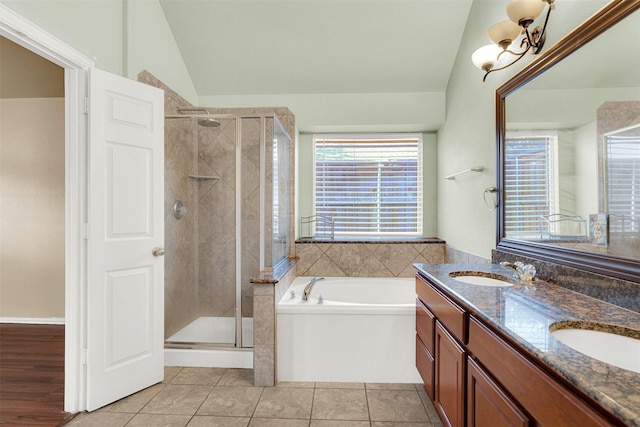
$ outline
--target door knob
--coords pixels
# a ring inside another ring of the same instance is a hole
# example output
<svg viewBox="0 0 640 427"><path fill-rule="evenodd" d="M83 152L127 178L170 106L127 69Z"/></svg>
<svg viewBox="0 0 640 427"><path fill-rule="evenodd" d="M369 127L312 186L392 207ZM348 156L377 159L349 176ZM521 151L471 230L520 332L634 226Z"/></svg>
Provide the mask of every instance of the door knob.
<svg viewBox="0 0 640 427"><path fill-rule="evenodd" d="M163 248L159 247L156 247L152 249L152 254L157 257L162 256L165 254L165 250Z"/></svg>

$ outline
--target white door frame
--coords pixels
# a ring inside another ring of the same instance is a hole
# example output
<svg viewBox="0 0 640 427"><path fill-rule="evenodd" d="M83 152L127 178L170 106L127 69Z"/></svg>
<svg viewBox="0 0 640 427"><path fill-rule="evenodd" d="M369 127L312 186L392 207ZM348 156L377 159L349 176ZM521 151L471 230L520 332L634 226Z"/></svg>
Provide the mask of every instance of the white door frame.
<svg viewBox="0 0 640 427"><path fill-rule="evenodd" d="M0 3L0 35L14 42L64 68L65 84L65 355L64 406L66 412L78 412L86 409L86 379L84 363L86 336L86 311L87 259L85 225L87 218L87 155L88 143L86 114L84 114L87 96L88 70L95 65L94 61L14 12Z"/></svg>

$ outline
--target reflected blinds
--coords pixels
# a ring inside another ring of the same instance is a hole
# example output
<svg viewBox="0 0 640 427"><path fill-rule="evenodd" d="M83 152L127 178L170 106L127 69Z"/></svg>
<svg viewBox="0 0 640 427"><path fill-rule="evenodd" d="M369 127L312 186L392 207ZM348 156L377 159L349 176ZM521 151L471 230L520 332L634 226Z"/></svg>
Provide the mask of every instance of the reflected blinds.
<svg viewBox="0 0 640 427"><path fill-rule="evenodd" d="M555 212L556 192L553 167L555 150L554 146L556 138L551 136L521 136L515 137L508 134L505 140L505 231L507 236L532 237L550 233L549 224L542 219Z"/></svg>
<svg viewBox="0 0 640 427"><path fill-rule="evenodd" d="M315 155L315 178L314 205L316 214L334 218L335 235L422 235L422 146L421 135L409 136L403 134L402 138L381 137L371 138L350 137L346 138L318 136L314 137ZM317 234L330 231L321 229L326 224L317 223Z"/></svg>
<svg viewBox="0 0 640 427"><path fill-rule="evenodd" d="M640 229L640 136L620 136L610 135L606 139L607 183L608 203L607 210L610 216L610 232L638 233Z"/></svg>

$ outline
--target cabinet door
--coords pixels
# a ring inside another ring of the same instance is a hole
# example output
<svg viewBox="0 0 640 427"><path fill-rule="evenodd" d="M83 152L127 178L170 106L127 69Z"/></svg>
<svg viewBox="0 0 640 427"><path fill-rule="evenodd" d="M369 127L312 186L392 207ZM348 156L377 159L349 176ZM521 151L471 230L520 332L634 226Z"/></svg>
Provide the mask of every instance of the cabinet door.
<svg viewBox="0 0 640 427"><path fill-rule="evenodd" d="M435 406L444 424L453 427L464 427L465 374L466 356L464 350L442 326L439 321L436 321L435 342L436 351L435 358Z"/></svg>
<svg viewBox="0 0 640 427"><path fill-rule="evenodd" d="M526 427L530 425L529 419L507 395L502 390L499 385L494 382L473 359L468 358L467 391L467 427Z"/></svg>

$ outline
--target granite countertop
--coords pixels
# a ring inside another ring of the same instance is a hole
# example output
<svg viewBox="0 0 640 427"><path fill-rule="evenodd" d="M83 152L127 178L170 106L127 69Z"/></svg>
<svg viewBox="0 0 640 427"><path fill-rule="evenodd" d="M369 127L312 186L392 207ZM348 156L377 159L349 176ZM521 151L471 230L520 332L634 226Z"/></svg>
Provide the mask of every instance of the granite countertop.
<svg viewBox="0 0 640 427"><path fill-rule="evenodd" d="M450 296L473 314L521 345L521 349L567 380L606 409L629 425L640 426L640 374L604 363L578 352L563 344L551 335L549 327L556 322L568 321L575 326L582 326L586 329L594 329L592 323L597 323L599 330L613 329L620 327L635 329L630 334L640 331L640 313L632 311L543 281L524 282L519 280L515 271L493 264L414 264L415 268L437 282ZM490 273L509 278L515 286L491 287L466 284L450 277L449 273L461 271Z"/></svg>

